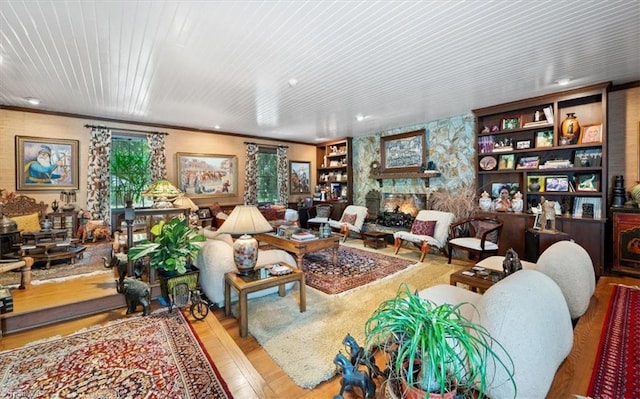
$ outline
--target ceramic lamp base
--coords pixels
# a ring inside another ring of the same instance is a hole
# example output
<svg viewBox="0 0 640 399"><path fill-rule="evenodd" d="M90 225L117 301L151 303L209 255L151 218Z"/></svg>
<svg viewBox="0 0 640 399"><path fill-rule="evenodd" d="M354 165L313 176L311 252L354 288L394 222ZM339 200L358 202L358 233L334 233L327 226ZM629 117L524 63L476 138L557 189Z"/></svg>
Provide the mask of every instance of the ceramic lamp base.
<svg viewBox="0 0 640 399"><path fill-rule="evenodd" d="M258 249L258 241L250 235L245 234L236 239L233 245L234 261L240 275L248 275L253 273L257 261Z"/></svg>

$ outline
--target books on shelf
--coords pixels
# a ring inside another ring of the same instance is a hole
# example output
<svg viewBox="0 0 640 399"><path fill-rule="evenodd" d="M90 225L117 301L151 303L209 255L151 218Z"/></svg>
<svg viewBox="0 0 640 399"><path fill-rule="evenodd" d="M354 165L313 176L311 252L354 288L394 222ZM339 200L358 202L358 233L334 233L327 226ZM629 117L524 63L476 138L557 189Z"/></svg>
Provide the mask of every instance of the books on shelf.
<svg viewBox="0 0 640 399"><path fill-rule="evenodd" d="M545 120L544 120L542 121L538 121L528 122L523 125L524 128L533 127L546 126L550 124L551 123Z"/></svg>
<svg viewBox="0 0 640 399"><path fill-rule="evenodd" d="M544 164L539 166L539 169L548 169L565 168L569 168L573 167L573 164L569 161L571 160L548 160Z"/></svg>

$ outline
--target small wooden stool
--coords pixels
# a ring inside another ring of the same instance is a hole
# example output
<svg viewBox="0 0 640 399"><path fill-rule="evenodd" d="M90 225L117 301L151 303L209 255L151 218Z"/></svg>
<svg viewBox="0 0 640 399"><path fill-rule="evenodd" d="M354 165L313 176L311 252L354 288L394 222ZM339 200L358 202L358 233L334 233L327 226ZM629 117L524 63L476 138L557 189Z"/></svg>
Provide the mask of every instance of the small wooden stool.
<svg viewBox="0 0 640 399"><path fill-rule="evenodd" d="M362 233L363 236L364 246L368 246L367 245L376 249L380 248L384 248L387 246L386 237L387 233L382 232L378 231L367 231Z"/></svg>

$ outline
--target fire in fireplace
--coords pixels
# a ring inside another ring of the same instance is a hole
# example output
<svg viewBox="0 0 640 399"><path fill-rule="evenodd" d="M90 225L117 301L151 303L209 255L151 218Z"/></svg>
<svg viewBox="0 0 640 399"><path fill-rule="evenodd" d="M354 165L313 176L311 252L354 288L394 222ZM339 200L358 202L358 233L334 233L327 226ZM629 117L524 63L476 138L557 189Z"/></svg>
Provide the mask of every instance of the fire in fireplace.
<svg viewBox="0 0 640 399"><path fill-rule="evenodd" d="M413 221L418 212L426 207L426 194L409 194L387 193L383 193L383 197L381 203L382 212L378 215L377 223L389 227L397 227L409 229L413 223Z"/></svg>

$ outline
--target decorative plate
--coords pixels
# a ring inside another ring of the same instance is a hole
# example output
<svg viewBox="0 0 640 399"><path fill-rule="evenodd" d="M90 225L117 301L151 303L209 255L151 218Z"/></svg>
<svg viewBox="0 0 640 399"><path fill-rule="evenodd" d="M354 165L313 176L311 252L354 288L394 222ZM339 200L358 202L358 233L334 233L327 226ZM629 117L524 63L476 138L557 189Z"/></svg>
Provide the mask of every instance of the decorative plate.
<svg viewBox="0 0 640 399"><path fill-rule="evenodd" d="M495 157L491 156L485 156L480 160L479 165L483 170L493 170L497 165L497 161Z"/></svg>

